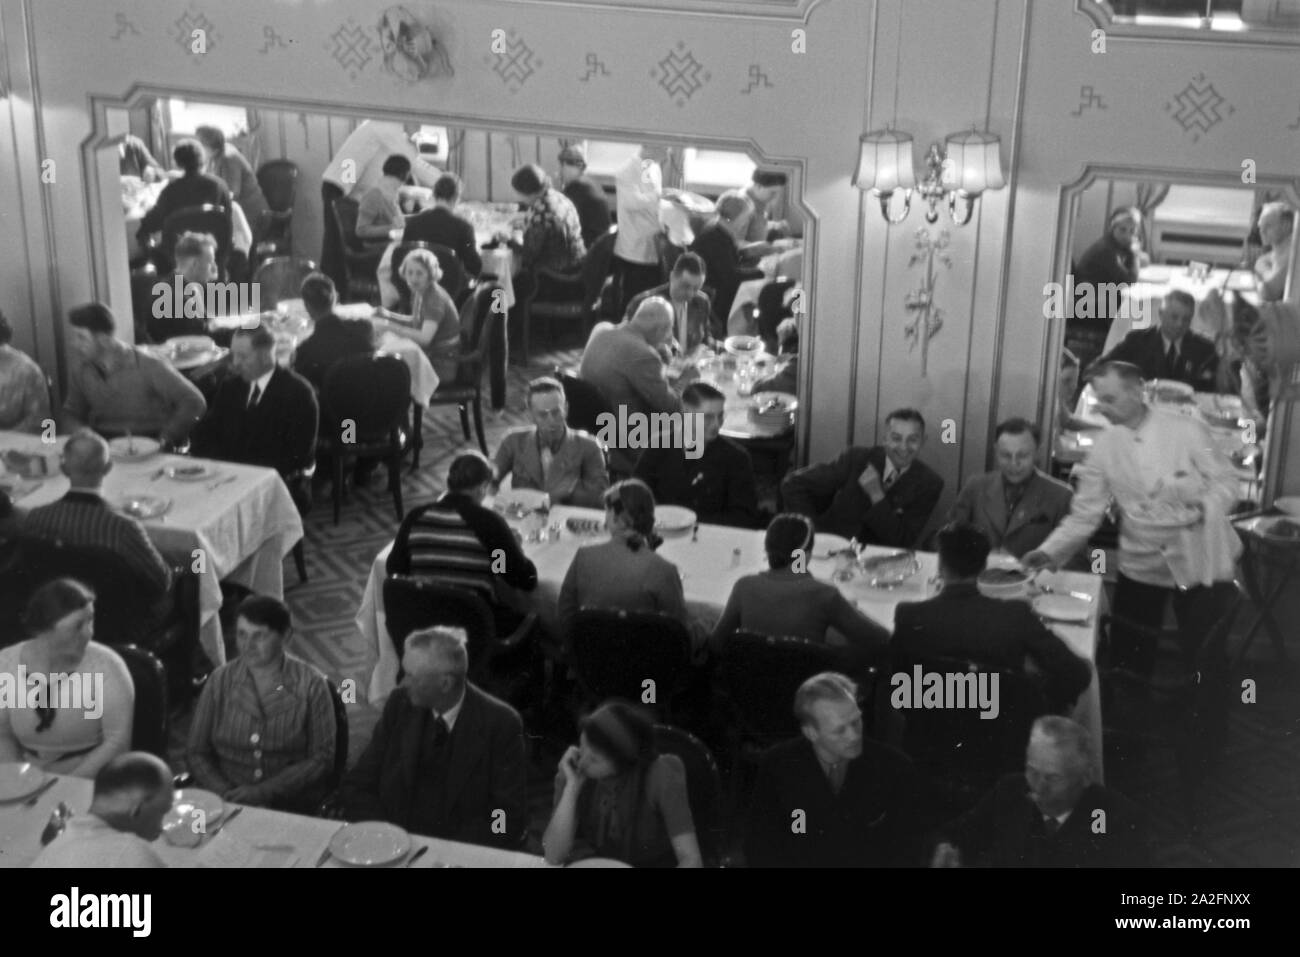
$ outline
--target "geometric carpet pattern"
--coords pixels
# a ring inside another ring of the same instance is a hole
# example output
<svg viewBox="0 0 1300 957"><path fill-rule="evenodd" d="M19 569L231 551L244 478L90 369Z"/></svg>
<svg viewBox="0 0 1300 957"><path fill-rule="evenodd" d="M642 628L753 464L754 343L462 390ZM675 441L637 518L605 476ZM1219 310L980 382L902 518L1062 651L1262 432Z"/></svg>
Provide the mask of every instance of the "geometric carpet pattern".
<svg viewBox="0 0 1300 957"><path fill-rule="evenodd" d="M1163 866L1300 867L1300 667L1279 667L1272 644L1261 634L1236 676L1257 681L1257 704L1234 706L1224 761L1198 791L1199 827L1190 832L1183 817L1178 775L1171 752L1150 752L1137 757L1114 752L1110 738L1106 743L1107 783L1143 807L1155 829ZM398 525L383 469L377 470L368 488L353 489L335 526L327 495L304 517L309 582L300 585L292 560L285 560L284 581L297 636L292 650L324 671L332 680L355 679L361 701L350 709L350 760L355 760L369 738L378 714L363 700L374 661L353 624L374 556L391 540ZM478 443L464 439L455 407L442 407L424 415L422 465L416 474L403 471L403 505L407 509L437 498L451 458ZM488 449L494 452L506 430L530 422L523 407L528 379L577 362L580 349L537 355L527 368L510 365L506 410L494 416L484 412ZM545 749L530 772L530 803L535 837L546 823L557 754ZM1300 593L1285 597L1276 616L1290 636L1300 631ZM179 759L189 715L183 715L172 726L173 756ZM1255 610L1248 603L1239 617L1231 652Z"/></svg>

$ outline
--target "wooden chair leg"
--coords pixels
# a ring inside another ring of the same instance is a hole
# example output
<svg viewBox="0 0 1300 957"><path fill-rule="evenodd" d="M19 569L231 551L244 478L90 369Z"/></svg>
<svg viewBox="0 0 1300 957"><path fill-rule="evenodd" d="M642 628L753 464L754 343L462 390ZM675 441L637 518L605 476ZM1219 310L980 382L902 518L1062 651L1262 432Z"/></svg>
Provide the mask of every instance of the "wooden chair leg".
<svg viewBox="0 0 1300 957"><path fill-rule="evenodd" d="M423 407L418 404L413 404L412 421L412 461L411 472L414 473L418 470L421 451L423 447L422 429L423 415Z"/></svg>
<svg viewBox="0 0 1300 957"><path fill-rule="evenodd" d="M304 545L301 539L294 546L292 552L300 582L305 584L308 580L306 567Z"/></svg>
<svg viewBox="0 0 1300 957"><path fill-rule="evenodd" d="M335 449L334 454L334 476L332 494L335 526L339 523L343 491L345 468L345 457L340 449Z"/></svg>
<svg viewBox="0 0 1300 957"><path fill-rule="evenodd" d="M465 404L458 404L458 409L464 438L467 442L471 439L471 435L468 414L468 410Z"/></svg>
<svg viewBox="0 0 1300 957"><path fill-rule="evenodd" d="M477 436L478 442L482 451L485 456L489 455L488 448L486 444L483 424L481 394L476 394L473 400L473 411L474 423Z"/></svg>

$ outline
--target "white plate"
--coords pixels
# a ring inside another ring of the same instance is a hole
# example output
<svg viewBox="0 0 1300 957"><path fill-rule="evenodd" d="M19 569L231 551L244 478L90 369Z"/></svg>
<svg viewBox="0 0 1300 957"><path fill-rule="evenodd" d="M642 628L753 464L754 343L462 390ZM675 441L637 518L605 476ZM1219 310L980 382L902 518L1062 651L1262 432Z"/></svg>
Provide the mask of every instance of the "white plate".
<svg viewBox="0 0 1300 957"><path fill-rule="evenodd" d="M167 339L163 344L173 357L184 359L190 356L206 354L216 350L216 344L212 337L197 335L195 336L178 336Z"/></svg>
<svg viewBox="0 0 1300 957"><path fill-rule="evenodd" d="M920 571L920 565L912 551L896 551L880 555L867 557L860 560L859 564L870 586L888 588L900 584Z"/></svg>
<svg viewBox="0 0 1300 957"><path fill-rule="evenodd" d="M1295 518L1300 518L1300 496L1284 496L1274 499L1273 505L1282 511Z"/></svg>
<svg viewBox="0 0 1300 957"><path fill-rule="evenodd" d="M1092 613L1091 603L1067 595L1049 594L1042 594L1032 600L1032 608L1042 618L1056 622L1082 624L1088 622Z"/></svg>
<svg viewBox="0 0 1300 957"><path fill-rule="evenodd" d="M208 463L190 462L165 467L164 473L167 477L178 481L189 482L196 482L211 478L217 474L217 469Z"/></svg>
<svg viewBox="0 0 1300 957"><path fill-rule="evenodd" d="M567 869L590 869L613 868L629 868L632 866L620 860L606 858L592 857L583 859L567 865Z"/></svg>
<svg viewBox="0 0 1300 957"><path fill-rule="evenodd" d="M530 510L534 510L542 507L548 496L544 491L533 489L510 489L499 492L495 497L495 503L508 511L514 509L522 508Z"/></svg>
<svg viewBox="0 0 1300 957"><path fill-rule="evenodd" d="M1147 384L1154 393L1164 392L1180 395L1189 398L1194 398L1195 392L1194 387L1178 380L1170 380L1156 379Z"/></svg>
<svg viewBox="0 0 1300 957"><path fill-rule="evenodd" d="M830 559L834 553L842 551L849 548L850 542L841 536L831 533L815 533L812 559Z"/></svg>
<svg viewBox="0 0 1300 957"><path fill-rule="evenodd" d="M1194 525L1202 519L1202 511L1193 505L1176 510L1162 510L1153 514L1143 511L1125 512L1122 521L1127 521L1136 526L1144 526L1148 529L1165 530L1176 530Z"/></svg>
<svg viewBox="0 0 1300 957"><path fill-rule="evenodd" d="M207 365L224 357L228 350L219 348L207 353L172 359L172 366L179 371L185 371Z"/></svg>
<svg viewBox="0 0 1300 957"><path fill-rule="evenodd" d="M124 496L117 501L117 509L123 513L139 520L149 520L160 516L166 513L172 504L170 499L164 497L148 495L138 495L134 496Z"/></svg>
<svg viewBox="0 0 1300 957"><path fill-rule="evenodd" d="M157 440L142 436L132 436L130 437L121 437L110 440L109 444L111 456L116 459L127 461L138 461L152 456L158 453L161 446Z"/></svg>
<svg viewBox="0 0 1300 957"><path fill-rule="evenodd" d="M770 416L777 417L791 414L797 410L799 401L793 396L784 392L758 392L751 397L750 406L755 415L762 417ZM766 408L773 402L777 404L771 408Z"/></svg>
<svg viewBox="0 0 1300 957"><path fill-rule="evenodd" d="M660 505L655 508L655 529L661 533L670 532L679 532L691 529L697 521L696 512L683 507L668 505Z"/></svg>
<svg viewBox="0 0 1300 957"><path fill-rule="evenodd" d="M384 822L362 822L349 825L334 834L329 843L330 853L341 862L357 866L380 866L400 859L410 850L411 842L408 833L400 827Z"/></svg>
<svg viewBox="0 0 1300 957"><path fill-rule="evenodd" d="M51 778L44 770L31 763L2 763L0 767L0 801L14 801L29 797Z"/></svg>
<svg viewBox="0 0 1300 957"><path fill-rule="evenodd" d="M1300 524L1297 520L1284 516L1272 516L1268 517L1262 517L1254 521L1252 531L1272 541L1281 542L1300 546L1300 537L1292 537L1276 531L1278 524L1285 521L1294 525Z"/></svg>

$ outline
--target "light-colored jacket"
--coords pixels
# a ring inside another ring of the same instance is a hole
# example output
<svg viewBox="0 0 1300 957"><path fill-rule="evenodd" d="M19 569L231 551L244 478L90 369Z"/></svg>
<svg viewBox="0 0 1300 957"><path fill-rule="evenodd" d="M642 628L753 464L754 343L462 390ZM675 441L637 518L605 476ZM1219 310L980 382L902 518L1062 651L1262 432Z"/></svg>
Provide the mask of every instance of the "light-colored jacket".
<svg viewBox="0 0 1300 957"><path fill-rule="evenodd" d="M513 488L537 489L547 492L552 503L594 508L603 508L603 494L610 485L603 453L598 442L585 431L566 429L565 437L544 476L535 426L514 429L504 437L495 458L499 479L511 474Z"/></svg>

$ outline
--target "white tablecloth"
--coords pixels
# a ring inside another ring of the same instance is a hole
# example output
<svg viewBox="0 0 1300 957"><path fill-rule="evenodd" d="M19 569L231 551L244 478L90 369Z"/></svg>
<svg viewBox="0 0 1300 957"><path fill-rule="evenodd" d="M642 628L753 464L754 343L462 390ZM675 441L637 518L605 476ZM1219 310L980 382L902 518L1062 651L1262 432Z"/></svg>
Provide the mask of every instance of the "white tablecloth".
<svg viewBox="0 0 1300 957"><path fill-rule="evenodd" d="M746 305L757 303L763 287L778 276L784 276L798 280L802 280L802 262L803 250L801 241L781 241L786 243L799 242L794 247L769 254L761 258L757 264L764 273L763 278L745 281L739 285L732 303L732 308L728 323L728 334L752 334L753 330L741 327L746 325L744 311Z"/></svg>
<svg viewBox="0 0 1300 957"><path fill-rule="evenodd" d="M160 517L142 522L152 541L169 563L194 567L194 549L203 549L205 561L200 578L200 641L207 656L217 665L226 662L225 646L218 614L222 603L220 581L228 581L277 598L283 598L282 559L304 535L300 516L284 483L275 470L161 454L136 463L115 462L104 483L103 494L110 503L128 494L144 494L171 499L171 508ZM20 512L61 499L68 490L69 479L59 474L46 479L15 505ZM165 477L151 478L163 466L182 462L211 464L217 471L214 478L199 482L182 482ZM43 447L35 436L0 431L0 448L34 451ZM232 476L234 480L213 488L213 483Z"/></svg>
<svg viewBox="0 0 1300 957"><path fill-rule="evenodd" d="M689 612L711 632L738 578L767 569L763 532L701 524L697 542L692 542L690 533L666 538L657 553L675 564L683 575L683 587ZM368 691L369 701L378 707L395 686L399 658L386 629L382 591L391 544L375 557L356 621L367 647L374 648L377 660ZM531 599L541 618L551 626L555 624L559 590L578 547L604 539L573 535L564 528L558 540L525 545L526 553L537 566L539 583ZM918 553L921 571L902 586L889 590L871 588L861 576L839 585L842 593L870 618L892 632L895 608L900 602L925 600L928 580L937 574L937 554ZM1101 576L1071 572L1044 575L1041 580L1055 589L1088 593L1099 608L1087 625L1052 624L1052 629L1076 653L1093 662L1095 657L1102 600ZM1074 717L1091 730L1095 742L1101 742L1101 716L1099 690L1095 676L1089 687L1079 698ZM550 521L562 525L569 516L601 520L603 512L558 505L551 510ZM816 577L829 580L833 569L831 561L812 561L811 570ZM866 554L884 554L888 549L869 547Z"/></svg>
<svg viewBox="0 0 1300 957"><path fill-rule="evenodd" d="M161 837L152 846L169 867L258 867L258 860L275 860L279 866L313 868L342 822L247 806L235 819L194 848L175 847ZM42 830L59 802L64 801L78 818L88 813L92 795L92 782L86 778L60 777L57 784L44 793L35 807L26 809L21 802L0 803L0 867L26 867L38 856ZM411 868L457 867L496 868L548 868L544 859L532 855L420 836L411 834L412 851L425 845L429 848ZM347 866L331 857L324 867ZM280 853L259 851L259 846L283 849ZM208 824L211 833L220 820Z"/></svg>

